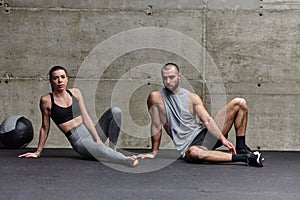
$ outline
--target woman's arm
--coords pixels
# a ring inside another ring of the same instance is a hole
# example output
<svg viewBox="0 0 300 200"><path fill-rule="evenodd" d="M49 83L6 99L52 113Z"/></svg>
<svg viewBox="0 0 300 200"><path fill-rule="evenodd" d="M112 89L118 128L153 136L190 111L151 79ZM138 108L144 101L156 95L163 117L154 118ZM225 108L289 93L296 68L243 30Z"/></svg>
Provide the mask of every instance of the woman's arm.
<svg viewBox="0 0 300 200"><path fill-rule="evenodd" d="M50 128L50 111L49 113L50 107L50 99L49 95L44 95L46 96L41 97L40 102L40 109L42 116L42 123L39 134L39 139L38 146L36 152L31 153L31 152L26 153L21 155L18 156L27 158L32 157L40 157L40 155L43 149L45 144L48 137L49 132Z"/></svg>
<svg viewBox="0 0 300 200"><path fill-rule="evenodd" d="M103 143L99 136L94 124L94 123L90 117L86 109L86 108L83 97L81 91L77 88L73 88L72 90L71 88L73 95L77 98L80 108L81 114L83 121L83 122L86 126L92 135L96 142L101 144Z"/></svg>

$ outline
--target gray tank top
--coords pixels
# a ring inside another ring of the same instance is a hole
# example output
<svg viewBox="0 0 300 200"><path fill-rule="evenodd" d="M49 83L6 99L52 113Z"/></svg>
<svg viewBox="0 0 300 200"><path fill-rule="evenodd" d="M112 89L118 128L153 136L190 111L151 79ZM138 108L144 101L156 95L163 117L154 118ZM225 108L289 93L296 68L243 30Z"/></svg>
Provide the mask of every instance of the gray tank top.
<svg viewBox="0 0 300 200"><path fill-rule="evenodd" d="M189 91L181 87L179 92L175 94L168 94L165 88L161 88L160 91L162 95L164 103L166 110L166 114L168 122L169 130L167 130L167 134L171 137L176 148L180 152L183 157L185 156L185 152L186 150L195 138L204 128L203 124L197 120L196 116L191 116L188 105L188 99Z"/></svg>

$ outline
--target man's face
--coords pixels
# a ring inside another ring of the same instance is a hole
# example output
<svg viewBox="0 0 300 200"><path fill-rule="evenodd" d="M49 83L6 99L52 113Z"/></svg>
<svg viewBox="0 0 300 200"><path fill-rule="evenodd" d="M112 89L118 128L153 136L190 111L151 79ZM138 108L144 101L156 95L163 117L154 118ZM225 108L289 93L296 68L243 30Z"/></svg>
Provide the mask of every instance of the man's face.
<svg viewBox="0 0 300 200"><path fill-rule="evenodd" d="M162 69L162 76L164 87L168 90L174 93L178 92L179 81L180 77L181 74L177 71L176 67L172 66L171 66L167 69Z"/></svg>

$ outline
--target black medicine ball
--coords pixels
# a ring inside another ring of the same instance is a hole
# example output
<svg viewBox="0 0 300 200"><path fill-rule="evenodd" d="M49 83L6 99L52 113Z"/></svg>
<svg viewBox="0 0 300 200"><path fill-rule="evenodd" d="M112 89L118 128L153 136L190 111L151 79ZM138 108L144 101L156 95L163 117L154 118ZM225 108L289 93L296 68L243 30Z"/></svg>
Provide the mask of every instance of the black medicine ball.
<svg viewBox="0 0 300 200"><path fill-rule="evenodd" d="M4 148L13 149L17 149L26 147L32 140L34 135L33 130L32 124L29 120L24 117L16 115L12 115L12 116L7 117L2 123L0 127L0 142Z"/></svg>

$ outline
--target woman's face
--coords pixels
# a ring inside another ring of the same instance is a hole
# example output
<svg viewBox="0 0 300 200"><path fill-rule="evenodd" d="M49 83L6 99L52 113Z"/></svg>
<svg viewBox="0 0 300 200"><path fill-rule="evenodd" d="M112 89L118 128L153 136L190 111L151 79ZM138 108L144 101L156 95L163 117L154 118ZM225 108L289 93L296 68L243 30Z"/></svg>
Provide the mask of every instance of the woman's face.
<svg viewBox="0 0 300 200"><path fill-rule="evenodd" d="M65 71L61 69L59 70L53 71L50 80L52 87L53 91L62 91L66 89L68 81L68 78Z"/></svg>

